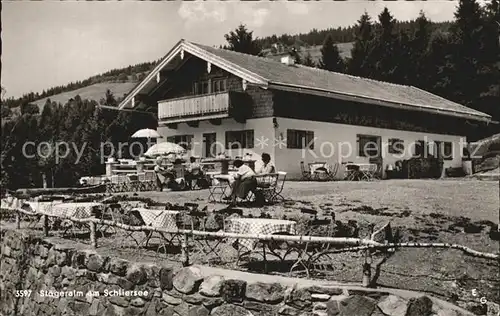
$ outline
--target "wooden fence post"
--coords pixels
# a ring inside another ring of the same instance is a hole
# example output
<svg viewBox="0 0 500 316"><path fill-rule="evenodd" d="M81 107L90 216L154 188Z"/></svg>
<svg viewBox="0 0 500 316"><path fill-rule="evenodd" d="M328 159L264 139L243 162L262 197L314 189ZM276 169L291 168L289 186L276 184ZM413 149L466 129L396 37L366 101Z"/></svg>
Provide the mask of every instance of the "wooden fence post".
<svg viewBox="0 0 500 316"><path fill-rule="evenodd" d="M42 217L43 229L44 236L49 236L49 230L48 221L48 217L47 215L43 215Z"/></svg>
<svg viewBox="0 0 500 316"><path fill-rule="evenodd" d="M182 265L185 267L189 266L189 259L188 240L188 235L184 233L184 237L181 246L181 250L182 252L181 257Z"/></svg>
<svg viewBox="0 0 500 316"><path fill-rule="evenodd" d="M16 212L16 219L15 217L16 223L16 228L19 229L20 229L21 218L20 218L21 216L19 212Z"/></svg>
<svg viewBox="0 0 500 316"><path fill-rule="evenodd" d="M363 274L362 285L365 287L369 287L371 282L371 261L372 261L370 249L367 249L365 253L365 261L363 265Z"/></svg>
<svg viewBox="0 0 500 316"><path fill-rule="evenodd" d="M92 247L95 248L97 247L97 240L96 227L96 223L94 222L90 222L90 242Z"/></svg>

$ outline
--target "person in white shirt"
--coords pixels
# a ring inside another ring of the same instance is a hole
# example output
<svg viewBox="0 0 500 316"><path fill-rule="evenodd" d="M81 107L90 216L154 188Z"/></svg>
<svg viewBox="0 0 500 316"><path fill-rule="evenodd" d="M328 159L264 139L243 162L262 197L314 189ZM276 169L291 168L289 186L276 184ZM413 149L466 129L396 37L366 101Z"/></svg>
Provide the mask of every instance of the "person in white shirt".
<svg viewBox="0 0 500 316"><path fill-rule="evenodd" d="M276 169L272 162L271 163L271 158L269 154L264 152L261 156L262 161L256 167L256 173L259 174L268 174L275 173Z"/></svg>
<svg viewBox="0 0 500 316"><path fill-rule="evenodd" d="M231 184L232 190L230 196L225 199L231 200L231 205L235 205L237 197L241 198L245 198L250 191L254 191L257 187L257 183L255 177L255 172L248 166L244 164L242 160L236 159L233 164L238 170L234 177L234 182L233 180Z"/></svg>

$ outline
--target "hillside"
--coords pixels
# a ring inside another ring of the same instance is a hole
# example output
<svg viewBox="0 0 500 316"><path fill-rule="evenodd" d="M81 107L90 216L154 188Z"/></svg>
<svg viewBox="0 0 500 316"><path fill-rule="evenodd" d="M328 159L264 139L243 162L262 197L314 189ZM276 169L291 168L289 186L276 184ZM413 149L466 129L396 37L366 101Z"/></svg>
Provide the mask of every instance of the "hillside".
<svg viewBox="0 0 500 316"><path fill-rule="evenodd" d="M39 107L41 113L45 104L47 99L49 99L54 102L64 104L70 99L78 95L83 99L88 99L98 101L104 97L108 88L113 94L117 100L121 100L125 94L131 91L138 82L125 82L121 83L113 82L104 82L90 85L85 87L47 97L31 102Z"/></svg>
<svg viewBox="0 0 500 316"><path fill-rule="evenodd" d="M304 47L300 47L299 54L303 60L308 53L311 55L312 59L317 65L321 58L321 51L322 45L316 45L314 46ZM347 43L340 43L336 44L339 50L341 57L345 59L350 58L353 45L353 42L349 42ZM270 50L267 50L263 50L263 52L267 58L279 61L282 56L287 53L276 54L272 54Z"/></svg>

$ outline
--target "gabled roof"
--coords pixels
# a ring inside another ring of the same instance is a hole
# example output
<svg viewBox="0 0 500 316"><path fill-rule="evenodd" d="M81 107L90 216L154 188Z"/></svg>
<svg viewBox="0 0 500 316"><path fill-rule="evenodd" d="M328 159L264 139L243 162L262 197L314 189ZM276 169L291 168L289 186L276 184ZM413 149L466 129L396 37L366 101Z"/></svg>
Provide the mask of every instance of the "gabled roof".
<svg viewBox="0 0 500 316"><path fill-rule="evenodd" d="M249 83L266 88L294 91L307 94L316 94L388 106L443 114L444 115L458 116L481 121L491 121L491 116L451 101L415 87L395 84L328 71L301 65L287 65L277 61L269 59L193 43L181 40L152 72L147 76L143 82L139 83L123 101L120 105L121 109L148 83L155 78L156 74L174 57L182 51L187 52L235 75L245 80Z"/></svg>

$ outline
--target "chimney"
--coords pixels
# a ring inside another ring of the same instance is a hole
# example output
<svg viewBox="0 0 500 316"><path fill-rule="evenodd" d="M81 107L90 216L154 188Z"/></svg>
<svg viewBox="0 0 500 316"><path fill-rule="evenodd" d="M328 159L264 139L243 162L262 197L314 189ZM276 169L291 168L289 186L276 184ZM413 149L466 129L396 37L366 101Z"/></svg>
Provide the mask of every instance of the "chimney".
<svg viewBox="0 0 500 316"><path fill-rule="evenodd" d="M281 57L281 63L282 63L286 65L294 65L294 58L292 56L288 55Z"/></svg>

